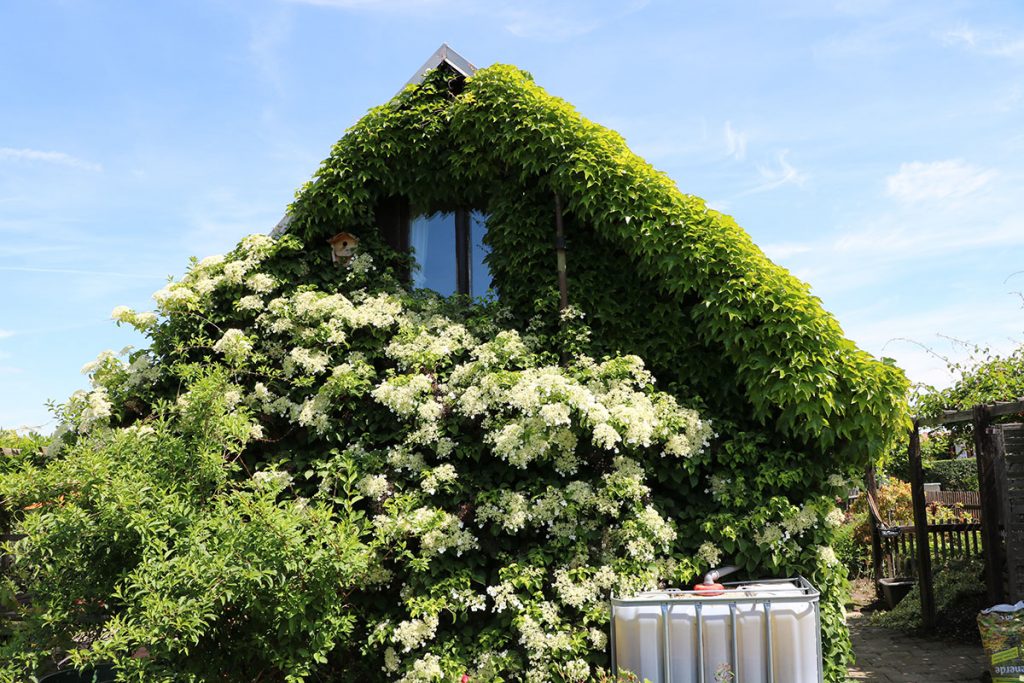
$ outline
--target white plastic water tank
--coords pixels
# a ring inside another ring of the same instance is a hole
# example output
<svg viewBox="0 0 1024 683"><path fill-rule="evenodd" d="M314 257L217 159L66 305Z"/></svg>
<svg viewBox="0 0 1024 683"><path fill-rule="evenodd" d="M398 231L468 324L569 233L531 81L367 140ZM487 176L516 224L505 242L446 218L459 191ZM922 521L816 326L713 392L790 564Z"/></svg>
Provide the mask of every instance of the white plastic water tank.
<svg viewBox="0 0 1024 683"><path fill-rule="evenodd" d="M629 671L654 683L715 683L716 679L740 683L819 683L822 679L817 591L804 579L799 579L728 585L724 593L712 595L690 591L658 591L612 600L612 636L614 665L619 672ZM728 670L734 677L715 677Z"/></svg>

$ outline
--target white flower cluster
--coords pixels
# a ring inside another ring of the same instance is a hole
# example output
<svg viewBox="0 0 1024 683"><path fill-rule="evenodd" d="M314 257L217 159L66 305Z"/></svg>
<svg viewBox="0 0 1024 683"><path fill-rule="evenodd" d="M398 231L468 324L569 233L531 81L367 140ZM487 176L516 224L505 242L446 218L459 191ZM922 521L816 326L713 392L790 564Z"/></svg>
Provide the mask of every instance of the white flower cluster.
<svg viewBox="0 0 1024 683"><path fill-rule="evenodd" d="M825 518L825 523L828 528L835 528L840 526L845 522L846 516L842 510L838 508L832 508L827 514Z"/></svg>
<svg viewBox="0 0 1024 683"><path fill-rule="evenodd" d="M223 398L239 414L262 414L272 440L282 422L292 433L336 439L353 439L352 406L362 400L387 436L375 442L374 427L345 448L345 457L327 457L311 469L319 480L319 496L336 498L353 486L365 498L352 504L371 515L372 546L390 550L371 561L366 581L382 587L399 583L403 615L380 622L370 641L380 646L389 678L408 681L444 680L465 672L474 680L506 679L548 681L559 672L565 680L587 680L593 673L586 657L589 649L605 649L608 640L597 608L610 592L650 589L674 571L677 530L652 493L651 482L663 457L692 477L713 434L710 423L653 387L654 380L639 358L630 356L601 360L577 356L564 365L548 364L519 333L457 322L439 312L445 307L396 294L354 291L374 266L369 254L355 253L342 291L324 292L282 281L259 268L274 250L273 240L254 236L228 256L202 260L179 282L169 284L156 296L160 313L222 326L221 337L199 341L220 355L242 384ZM489 554L521 539L528 546L546 538L556 552L575 548L554 567L506 566L484 591L469 578L440 587L439 578L458 564L449 559L476 550ZM450 671L452 659L441 640L440 614L463 615L488 609L515 628L508 642L483 652L461 672ZM140 385L160 378L150 355L142 354L125 371ZM286 471L264 470L253 476L253 486L280 491L292 483ZM718 564L722 551L706 541L689 561ZM155 326L157 318L117 308L116 320ZM474 469L502 468L509 478L482 480ZM246 423L248 438L263 438L261 425ZM799 513L783 522L793 529L806 523ZM723 490L732 483L723 477L709 486ZM565 320L572 325L581 317L572 311ZM193 400L186 394L181 411Z"/></svg>
<svg viewBox="0 0 1024 683"><path fill-rule="evenodd" d="M463 523L458 517L438 508L420 507L409 512L402 512L396 515L382 514L374 517L373 522L378 532L386 538L398 538L412 536L418 537L420 541L420 549L423 556L441 555L452 549L457 557L465 552L478 547L476 536L463 528Z"/></svg>
<svg viewBox="0 0 1024 683"><path fill-rule="evenodd" d="M698 549L697 554L697 558L702 562L704 566L711 568L715 568L719 566L721 561L721 553L720 549L710 542L704 542Z"/></svg>
<svg viewBox="0 0 1024 683"><path fill-rule="evenodd" d="M783 524L787 538L801 534L808 530L817 526L819 522L818 511L813 505L804 505L793 515L784 519Z"/></svg>
<svg viewBox="0 0 1024 683"><path fill-rule="evenodd" d="M446 463L427 471L422 480L420 485L422 490L429 495L435 495L438 490L455 481L458 477L456 468L451 463Z"/></svg>
<svg viewBox="0 0 1024 683"><path fill-rule="evenodd" d="M405 652L421 647L426 641L434 637L439 623L438 615L431 614L421 619L413 619L401 622L395 627L392 639L397 644L401 645Z"/></svg>
<svg viewBox="0 0 1024 683"><path fill-rule="evenodd" d="M818 557L824 565L831 567L839 564L839 560L833 548L828 546L818 546L817 551Z"/></svg>
<svg viewBox="0 0 1024 683"><path fill-rule="evenodd" d="M78 430L82 433L88 432L95 426L99 424L105 424L109 419L112 413L112 406L106 388L99 387L81 396L83 405L79 418Z"/></svg>
<svg viewBox="0 0 1024 683"><path fill-rule="evenodd" d="M389 491L390 485L387 479L384 475L368 475L359 481L358 490L371 499L376 500L382 499Z"/></svg>
<svg viewBox="0 0 1024 683"><path fill-rule="evenodd" d="M441 667L440 657L434 653L429 653L414 661L409 671L399 679L399 683L431 683L443 680L444 673Z"/></svg>
<svg viewBox="0 0 1024 683"><path fill-rule="evenodd" d="M150 311L142 312L138 312L126 306L116 306L111 313L111 318L119 324L127 324L133 327L140 332L145 332L151 330L156 324L158 320L157 313Z"/></svg>
<svg viewBox="0 0 1024 683"><path fill-rule="evenodd" d="M245 334L242 330L232 328L224 332L222 336L213 346L213 350L224 355L225 359L231 364L236 366L242 364L247 358L251 352L253 347L253 343Z"/></svg>

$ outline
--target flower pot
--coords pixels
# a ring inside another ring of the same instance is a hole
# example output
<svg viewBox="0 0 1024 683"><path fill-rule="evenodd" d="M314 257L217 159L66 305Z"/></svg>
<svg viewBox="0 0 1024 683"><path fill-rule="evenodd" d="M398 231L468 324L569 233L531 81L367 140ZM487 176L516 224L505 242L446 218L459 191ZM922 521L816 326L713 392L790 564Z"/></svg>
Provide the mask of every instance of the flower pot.
<svg viewBox="0 0 1024 683"><path fill-rule="evenodd" d="M888 609L892 609L909 593L915 582L913 579L894 578L884 578L879 580L880 587L881 585L883 597Z"/></svg>

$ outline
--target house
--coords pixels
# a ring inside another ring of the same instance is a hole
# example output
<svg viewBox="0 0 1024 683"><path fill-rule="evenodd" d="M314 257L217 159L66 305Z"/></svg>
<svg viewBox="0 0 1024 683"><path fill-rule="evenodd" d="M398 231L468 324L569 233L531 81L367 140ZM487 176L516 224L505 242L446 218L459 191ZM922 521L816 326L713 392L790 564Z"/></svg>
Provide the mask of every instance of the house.
<svg viewBox="0 0 1024 683"><path fill-rule="evenodd" d="M340 232L385 243L400 254L411 254L418 267L405 269L411 286L476 296L492 291L523 321L547 309L554 320L565 301L588 316L597 353L634 353L644 358L661 382L680 395L700 397L701 407L744 434L757 434L758 448L788 452L796 473L802 467L828 468L832 462L861 465L880 452L890 431L903 428L902 398L906 380L900 370L857 349L805 284L765 256L732 218L708 207L700 198L682 193L670 179L633 154L619 135L585 119L567 103L545 93L527 73L502 64L481 70L443 44L392 101L373 109L340 140L274 231L294 233L319 246ZM787 483L799 487L805 472Z"/></svg>

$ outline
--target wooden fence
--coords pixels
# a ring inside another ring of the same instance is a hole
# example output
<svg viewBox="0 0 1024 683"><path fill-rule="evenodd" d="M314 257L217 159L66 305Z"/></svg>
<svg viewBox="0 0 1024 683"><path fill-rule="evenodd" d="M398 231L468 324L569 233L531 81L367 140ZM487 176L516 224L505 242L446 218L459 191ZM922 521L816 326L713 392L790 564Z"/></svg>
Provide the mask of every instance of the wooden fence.
<svg viewBox="0 0 1024 683"><path fill-rule="evenodd" d="M952 508L960 506L964 512L968 513L976 520L980 520L982 507L981 506L980 495L978 491L925 491L925 498L926 504L938 503L944 506Z"/></svg>
<svg viewBox="0 0 1024 683"><path fill-rule="evenodd" d="M983 557L982 526L980 522L929 524L926 528L929 543L930 557L937 563L952 559L965 559L973 557ZM917 546L916 527L912 525L891 527L883 532L882 544L884 573L891 578L915 576L914 568L917 560Z"/></svg>

